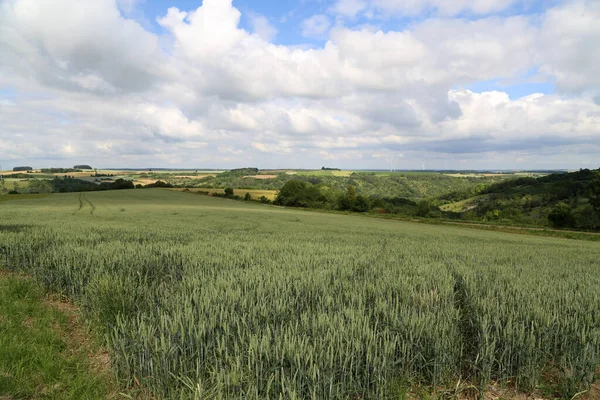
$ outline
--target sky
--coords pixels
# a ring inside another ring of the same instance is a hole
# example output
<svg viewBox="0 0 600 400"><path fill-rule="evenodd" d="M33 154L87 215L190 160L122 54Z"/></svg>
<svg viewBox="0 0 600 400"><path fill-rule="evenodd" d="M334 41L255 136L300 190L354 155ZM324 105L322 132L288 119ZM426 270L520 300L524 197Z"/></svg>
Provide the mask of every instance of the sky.
<svg viewBox="0 0 600 400"><path fill-rule="evenodd" d="M0 164L4 170L25 164L37 168L88 164L102 168L233 168L250 166L262 168L431 169L569 169L600 168L600 0L90 0L0 0Z"/></svg>

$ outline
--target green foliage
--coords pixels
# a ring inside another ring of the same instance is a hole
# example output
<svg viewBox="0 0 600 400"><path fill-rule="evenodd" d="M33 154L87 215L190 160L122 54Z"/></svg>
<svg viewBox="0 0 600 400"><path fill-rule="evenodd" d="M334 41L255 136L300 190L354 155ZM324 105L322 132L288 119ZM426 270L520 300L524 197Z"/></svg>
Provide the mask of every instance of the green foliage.
<svg viewBox="0 0 600 400"><path fill-rule="evenodd" d="M163 181L159 180L155 182L144 186L142 187L147 188L171 188L175 187L173 185Z"/></svg>
<svg viewBox="0 0 600 400"><path fill-rule="evenodd" d="M361 195L357 195L354 186L350 185L347 187L346 194L340 196L338 201L337 208L340 210L345 210L357 212L368 212L371 208L371 203L369 199Z"/></svg>
<svg viewBox="0 0 600 400"><path fill-rule="evenodd" d="M19 167L15 167L13 168L13 172L24 171L32 171L33 169L32 167L28 166L21 166Z"/></svg>
<svg viewBox="0 0 600 400"><path fill-rule="evenodd" d="M234 189L229 187L224 189L224 192L227 197L232 197L234 194Z"/></svg>
<svg viewBox="0 0 600 400"><path fill-rule="evenodd" d="M558 228L571 227L575 225L575 219L569 205L563 202L556 205L548 215L548 219L552 222L553 226Z"/></svg>
<svg viewBox="0 0 600 400"><path fill-rule="evenodd" d="M349 185L354 186L357 193L370 198L388 198L399 197L418 200L440 196L452 191L468 191L479 186L479 190L486 185L507 179L503 177L454 177L439 173L391 173L383 174L361 173L354 173L350 176L336 176L330 171L308 171L292 175L284 173L276 173L276 177L271 179L258 179L252 178L259 170L246 171L242 172L225 172L213 177L208 177L191 181L186 181L186 186L201 188L221 188L230 187L237 189L280 190L289 181L298 180L324 187L339 193L345 192ZM442 204L434 204L438 206Z"/></svg>
<svg viewBox="0 0 600 400"><path fill-rule="evenodd" d="M51 181L45 180L39 180L30 180L25 192L31 194L50 193L53 191L53 187Z"/></svg>
<svg viewBox="0 0 600 400"><path fill-rule="evenodd" d="M54 192L64 193L73 192L82 192L99 191L110 190L133 189L134 185L132 181L122 179L118 179L113 182L103 182L99 184L84 180L66 177L62 178L56 178L51 181Z"/></svg>
<svg viewBox="0 0 600 400"><path fill-rule="evenodd" d="M87 165L76 165L72 168L78 170L92 170L93 168L91 166Z"/></svg>
<svg viewBox="0 0 600 400"><path fill-rule="evenodd" d="M36 277L48 290L64 293L82 304L86 314L105 334L115 371L124 383L139 380L159 398L267 398L388 399L400 397L406 382L453 389L459 380L482 386L491 381L511 380L520 389L530 389L542 382L542 373L552 367L556 389L569 398L589 385L600 362L600 331L596 317L600 312L600 275L597 268L600 250L596 243L561 240L266 207L248 202L235 202L162 190L138 190L87 193L85 198L96 206L96 213L77 212L79 195L48 196L32 202L14 201L3 204L3 219L0 225L0 262ZM418 207L405 201L399 206Z"/></svg>
<svg viewBox="0 0 600 400"><path fill-rule="evenodd" d="M458 205L462 205L463 211L471 211L470 215L464 212L457 216L463 219L472 219L489 222L494 221L506 224L522 224L574 228L590 230L596 230L600 229L599 221L600 217L600 170L589 170L585 169L571 173L558 173L538 178L526 177L508 180L478 189L481 196L476 197L471 196L473 191L447 194L434 200L435 204L443 204L448 199L456 200ZM445 215L450 218L451 213ZM465 200L472 197L471 201Z"/></svg>
<svg viewBox="0 0 600 400"><path fill-rule="evenodd" d="M250 193L248 192L247 192L244 197L245 202L246 201L250 201L251 199L252 198Z"/></svg>
<svg viewBox="0 0 600 400"><path fill-rule="evenodd" d="M299 180L290 180L281 188L274 203L280 205L294 207L305 207L318 208L324 204L326 200L321 193L319 188L307 182Z"/></svg>

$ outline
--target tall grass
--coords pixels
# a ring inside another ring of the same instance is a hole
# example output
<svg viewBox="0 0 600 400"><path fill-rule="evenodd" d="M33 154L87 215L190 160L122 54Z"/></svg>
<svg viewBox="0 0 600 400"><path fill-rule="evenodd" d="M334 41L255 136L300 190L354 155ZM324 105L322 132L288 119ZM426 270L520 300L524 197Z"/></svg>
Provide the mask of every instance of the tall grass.
<svg viewBox="0 0 600 400"><path fill-rule="evenodd" d="M34 274L49 290L66 293L83 306L89 318L104 330L116 373L125 382L140 381L158 396L169 398L398 398L411 383L444 387L465 379L482 386L493 380L513 380L523 389L535 388L550 373L558 383L557 390L567 397L590 384L600 360L600 248L594 243L539 238L330 215L305 213L158 190L85 194L97 212L78 211L77 195L55 195L35 201L6 203L1 206L0 253L10 267Z"/></svg>

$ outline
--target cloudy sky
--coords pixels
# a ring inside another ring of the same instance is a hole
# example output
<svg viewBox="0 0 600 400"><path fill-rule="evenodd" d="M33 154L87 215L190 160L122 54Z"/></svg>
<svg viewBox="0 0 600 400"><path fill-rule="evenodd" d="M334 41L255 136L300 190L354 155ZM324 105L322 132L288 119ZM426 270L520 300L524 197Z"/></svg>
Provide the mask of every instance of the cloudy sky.
<svg viewBox="0 0 600 400"><path fill-rule="evenodd" d="M438 169L568 169L600 167L600 0L217 0L0 0L0 162L4 169L24 164L36 167L85 163L100 167L210 167L311 168L330 167L359 168Z"/></svg>

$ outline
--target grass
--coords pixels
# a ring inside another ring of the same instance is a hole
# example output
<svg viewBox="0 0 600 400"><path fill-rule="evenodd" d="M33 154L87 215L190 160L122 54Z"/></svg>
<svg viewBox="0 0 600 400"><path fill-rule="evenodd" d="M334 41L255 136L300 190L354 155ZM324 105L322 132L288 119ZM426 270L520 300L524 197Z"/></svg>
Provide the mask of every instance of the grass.
<svg viewBox="0 0 600 400"><path fill-rule="evenodd" d="M70 344L74 330L82 328L73 327L72 315L73 311L64 311L43 300L42 292L35 282L28 278L5 273L0 270L0 398L57 399L105 399L111 396L111 383L107 371L99 371L92 365L87 353L89 346L74 348Z"/></svg>
<svg viewBox="0 0 600 400"><path fill-rule="evenodd" d="M401 221L302 211L155 189L85 193L85 206L80 208L79 194L56 194L33 201L13 201L2 204L3 220L0 224L0 255L12 268L33 275L48 291L62 293L81 305L84 316L103 332L116 373L123 385L141 383L161 398L271 398L392 399L415 393L423 399L428 391L453 392L459 380L485 392L487 385L510 381L518 390L536 393L542 389L554 398L569 398L590 386L600 363L600 264L600 249L596 243L502 233Z"/></svg>

